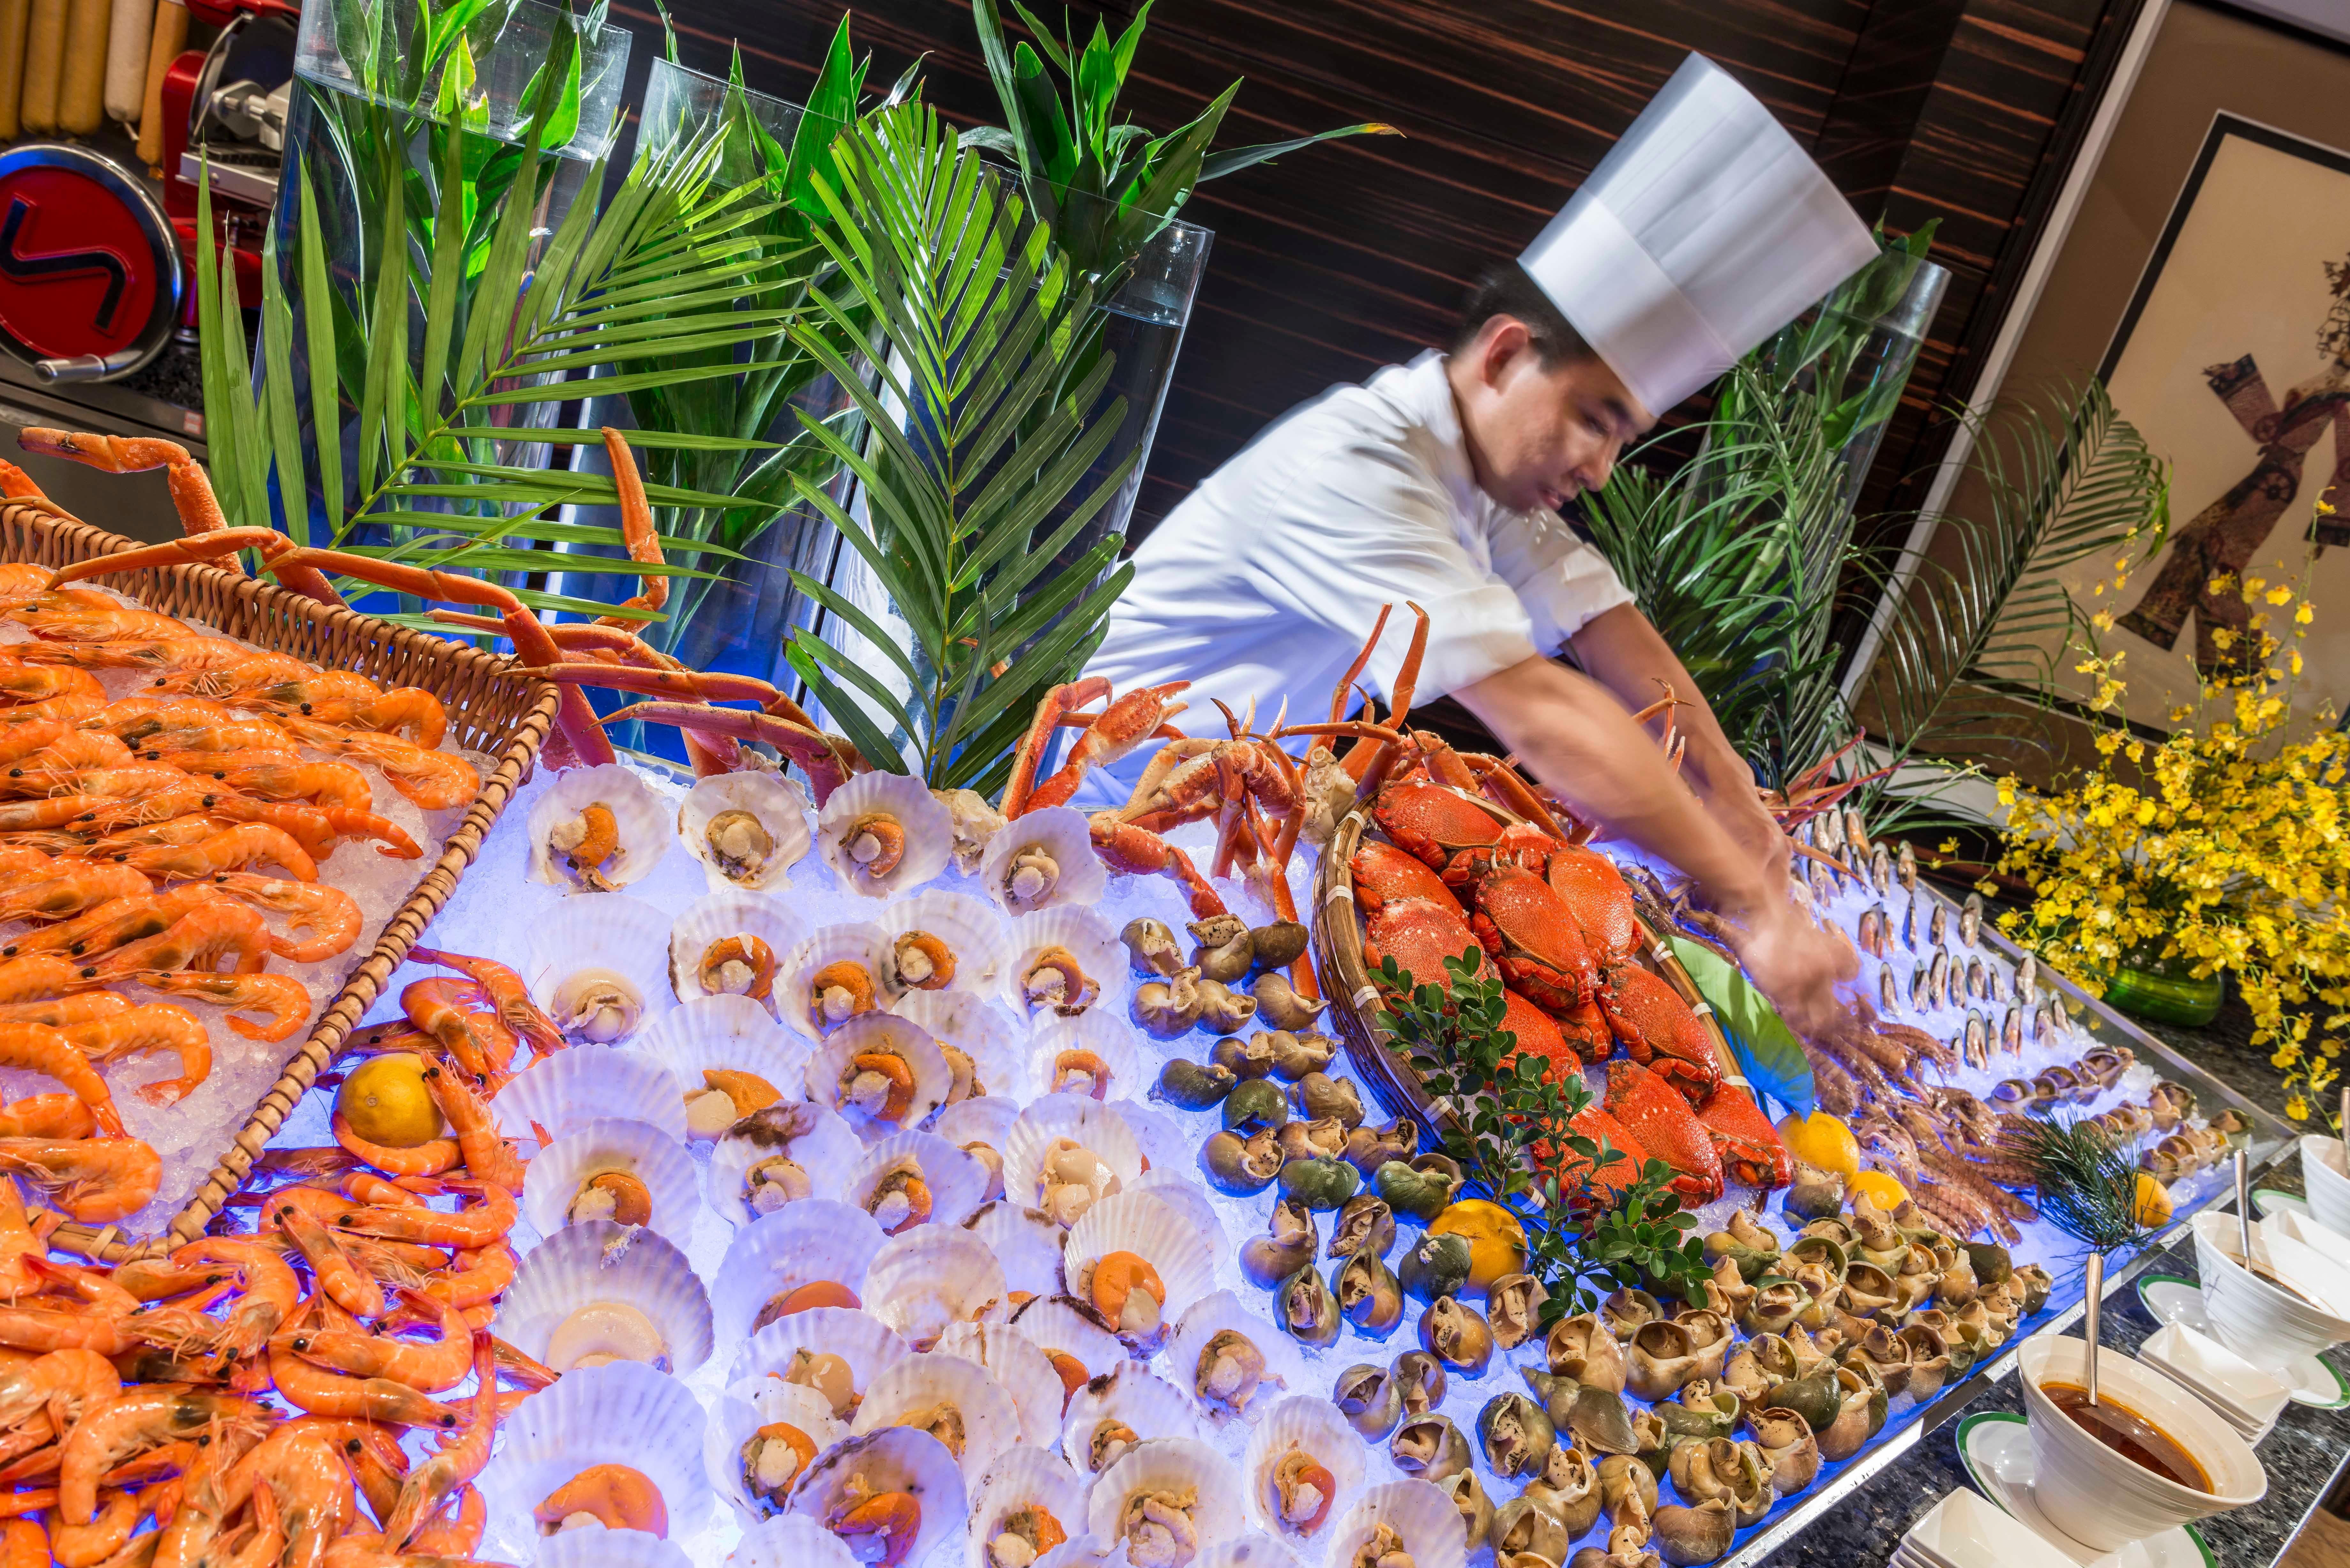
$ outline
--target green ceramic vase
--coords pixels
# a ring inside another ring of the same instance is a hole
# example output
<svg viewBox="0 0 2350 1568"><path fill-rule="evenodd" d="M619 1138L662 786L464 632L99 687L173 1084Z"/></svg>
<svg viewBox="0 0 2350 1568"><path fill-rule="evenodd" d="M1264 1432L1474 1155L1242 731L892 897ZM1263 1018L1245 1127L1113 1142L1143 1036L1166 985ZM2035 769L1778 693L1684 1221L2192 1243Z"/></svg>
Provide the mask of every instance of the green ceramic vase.
<svg viewBox="0 0 2350 1568"><path fill-rule="evenodd" d="M2184 1027L2199 1027L2211 1022L2219 1012L2224 994L2223 978L2219 972L2199 980L2191 974L2192 965L2183 958L2164 960L2141 951L2126 956L2111 979L2103 1000L2118 1010L2142 1019Z"/></svg>

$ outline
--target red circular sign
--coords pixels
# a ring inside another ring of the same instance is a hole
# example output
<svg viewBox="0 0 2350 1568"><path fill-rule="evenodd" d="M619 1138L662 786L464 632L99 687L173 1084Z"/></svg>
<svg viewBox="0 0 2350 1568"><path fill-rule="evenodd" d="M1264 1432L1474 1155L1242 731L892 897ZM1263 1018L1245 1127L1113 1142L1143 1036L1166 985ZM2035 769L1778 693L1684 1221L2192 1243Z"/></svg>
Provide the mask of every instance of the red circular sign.
<svg viewBox="0 0 2350 1568"><path fill-rule="evenodd" d="M66 167L28 167L0 173L0 328L45 357L104 356L130 347L145 332L157 301L157 284L149 224L121 196L96 180Z"/></svg>

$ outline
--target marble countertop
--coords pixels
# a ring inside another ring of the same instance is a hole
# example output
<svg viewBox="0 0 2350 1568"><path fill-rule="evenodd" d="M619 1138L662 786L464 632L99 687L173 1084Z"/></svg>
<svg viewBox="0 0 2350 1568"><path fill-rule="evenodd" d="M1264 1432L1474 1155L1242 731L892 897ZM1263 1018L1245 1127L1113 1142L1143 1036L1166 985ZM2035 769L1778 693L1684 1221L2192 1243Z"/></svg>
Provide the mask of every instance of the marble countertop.
<svg viewBox="0 0 2350 1568"><path fill-rule="evenodd" d="M1853 1568L1886 1563L1900 1537L1946 1494L1969 1484L1954 1443L1964 1417L1991 1411L2021 1412L2021 1395L2015 1376L1997 1381L1919 1438L1914 1446L1795 1539L1764 1560L1767 1568ZM2199 1527L2216 1561L2226 1568L2262 1568L2277 1561L2350 1461L2350 1420L2344 1412L2291 1405L2256 1449L2270 1477L2267 1495L2258 1505L2204 1521ZM2264 1056L2236 1047L2233 1059L2210 1048L2208 1037L2197 1032L2157 1030L2263 1106L2282 1104ZM2107 1294L2099 1342L2108 1348L2132 1353L2158 1325L2145 1311L2132 1284L2123 1283ZM2152 1271L2196 1277L2191 1241L2181 1241L2148 1265ZM2260 1185L2297 1191L2301 1189L2299 1156L2292 1153L2260 1177ZM2350 1372L2350 1345L2325 1353L2335 1368Z"/></svg>

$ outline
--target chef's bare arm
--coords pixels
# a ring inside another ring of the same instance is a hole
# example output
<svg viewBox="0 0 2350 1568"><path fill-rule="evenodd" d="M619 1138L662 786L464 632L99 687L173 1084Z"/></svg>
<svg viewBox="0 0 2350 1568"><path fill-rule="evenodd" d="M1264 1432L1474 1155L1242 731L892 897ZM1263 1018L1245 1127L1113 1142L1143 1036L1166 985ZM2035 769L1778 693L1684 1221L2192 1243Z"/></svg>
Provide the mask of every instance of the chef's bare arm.
<svg viewBox="0 0 2350 1568"><path fill-rule="evenodd" d="M1830 989L1856 967L1850 952L1798 915L1788 897L1784 873L1735 842L1669 769L1655 739L1635 723L1615 695L1591 680L1547 659L1534 657L1451 693L1482 722L1534 777L1562 796L1576 812L1695 877L1708 901L1745 929L1738 945L1746 967L1797 1029L1817 1033L1840 1012Z"/></svg>
<svg viewBox="0 0 2350 1568"><path fill-rule="evenodd" d="M1568 639L1580 669L1634 711L1648 706L1669 690L1679 703L1673 722L1689 738L1680 774L1698 790L1713 817L1746 853L1762 862L1766 871L1783 875L1791 855L1783 834L1759 801L1751 767L1732 746L1695 681L1660 635L1635 606L1621 604L1592 618Z"/></svg>

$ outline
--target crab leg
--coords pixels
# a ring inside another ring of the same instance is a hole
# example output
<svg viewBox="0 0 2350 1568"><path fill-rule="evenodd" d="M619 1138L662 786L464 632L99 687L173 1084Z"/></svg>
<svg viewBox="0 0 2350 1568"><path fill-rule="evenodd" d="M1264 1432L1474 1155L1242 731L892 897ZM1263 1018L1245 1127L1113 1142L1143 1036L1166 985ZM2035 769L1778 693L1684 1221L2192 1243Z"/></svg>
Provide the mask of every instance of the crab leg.
<svg viewBox="0 0 2350 1568"><path fill-rule="evenodd" d="M80 562L61 568L52 580L52 588L94 577L161 566L216 562L246 547L265 550L286 542L275 528L222 528Z"/></svg>
<svg viewBox="0 0 2350 1568"><path fill-rule="evenodd" d="M1421 606L1407 601L1416 618L1415 631L1391 695L1392 708L1387 725L1400 732L1408 719L1429 637L1430 618ZM1379 793L1400 753L1400 747L1366 740L1350 749L1341 760L1341 765L1357 783L1357 799L1367 799Z"/></svg>
<svg viewBox="0 0 2350 1568"><path fill-rule="evenodd" d="M1019 743L999 810L1009 819L1027 812L1037 784L1036 772L1061 716L1111 695L1111 684L1097 675L1051 688L1039 701L1031 724Z"/></svg>
<svg viewBox="0 0 2350 1568"><path fill-rule="evenodd" d="M1381 637L1393 607L1392 603L1382 604L1371 632L1355 659L1333 691L1330 708L1330 722L1335 725L1344 720L1347 695L1362 674Z"/></svg>
<svg viewBox="0 0 2350 1568"><path fill-rule="evenodd" d="M1185 889L1193 917L1204 920L1228 912L1216 893L1182 850L1168 843L1157 834L1131 823L1120 821L1117 813L1105 811L1093 814L1088 819L1092 842L1098 857L1113 870L1136 875L1163 874L1171 877Z"/></svg>
<svg viewBox="0 0 2350 1568"><path fill-rule="evenodd" d="M829 736L775 714L751 710L729 709L692 703L649 701L625 707L601 721L605 725L632 721L667 724L703 734L767 742L807 772L819 807L864 760Z"/></svg>
<svg viewBox="0 0 2350 1568"><path fill-rule="evenodd" d="M158 438L109 436L35 427L21 431L18 442L26 450L68 459L107 472L120 474L164 468L173 503L186 534L192 535L226 528L227 523L203 468L184 447Z"/></svg>
<svg viewBox="0 0 2350 1568"><path fill-rule="evenodd" d="M34 502L55 507L53 504L29 474L19 466L0 461L0 498Z"/></svg>
<svg viewBox="0 0 2350 1568"><path fill-rule="evenodd" d="M601 433L613 474L621 517L621 525L631 561L656 566L665 564L639 468L622 432L613 427L602 427ZM619 609L659 611L666 605L670 584L665 575L640 576L641 591L619 606ZM617 614L599 617L594 625L624 628L639 623L634 618Z"/></svg>

